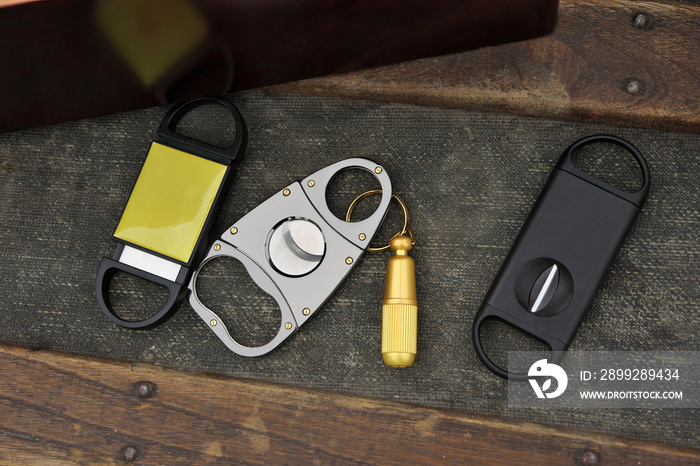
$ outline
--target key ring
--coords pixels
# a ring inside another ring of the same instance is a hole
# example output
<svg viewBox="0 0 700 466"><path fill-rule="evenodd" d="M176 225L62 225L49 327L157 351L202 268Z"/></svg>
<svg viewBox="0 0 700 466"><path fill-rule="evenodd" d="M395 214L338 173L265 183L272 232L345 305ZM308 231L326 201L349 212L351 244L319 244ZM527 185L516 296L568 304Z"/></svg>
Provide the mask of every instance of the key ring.
<svg viewBox="0 0 700 466"><path fill-rule="evenodd" d="M397 201L402 210L404 221L401 230L392 236L392 238L405 235L407 233L411 239L411 244L414 246L416 242L413 232L408 226L409 216L407 208L403 200L396 194L392 194L391 198ZM361 194L354 199L349 206L346 215L345 221L350 223L352 213L359 202L370 196L383 193L382 190L370 190ZM389 249L391 245L387 244L381 247L367 247L366 250L373 253L382 252Z"/></svg>

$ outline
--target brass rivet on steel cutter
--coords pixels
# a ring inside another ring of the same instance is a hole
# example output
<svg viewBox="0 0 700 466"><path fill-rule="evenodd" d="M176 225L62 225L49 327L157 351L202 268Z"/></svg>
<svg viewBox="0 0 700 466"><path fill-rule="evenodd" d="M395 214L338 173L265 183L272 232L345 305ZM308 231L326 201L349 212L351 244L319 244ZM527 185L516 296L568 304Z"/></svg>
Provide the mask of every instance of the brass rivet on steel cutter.
<svg viewBox="0 0 700 466"><path fill-rule="evenodd" d="M283 195L285 196L289 196L291 192L289 189L284 189L283 191Z"/></svg>
<svg viewBox="0 0 700 466"><path fill-rule="evenodd" d="M237 234L238 230L238 228L237 227L233 227L230 229L230 233L233 235Z"/></svg>
<svg viewBox="0 0 700 466"><path fill-rule="evenodd" d="M308 316L310 313L310 309L308 308L304 308L302 312L304 314L302 315Z"/></svg>
<svg viewBox="0 0 700 466"><path fill-rule="evenodd" d="M374 170L376 174L381 174L383 170L382 167L378 166Z"/></svg>
<svg viewBox="0 0 700 466"><path fill-rule="evenodd" d="M214 246L214 250L217 251L219 251L221 249L221 245L219 244L215 244Z"/></svg>
<svg viewBox="0 0 700 466"><path fill-rule="evenodd" d="M307 184L308 184L309 187L314 187L315 185L315 181L313 180L309 180Z"/></svg>
<svg viewBox="0 0 700 466"><path fill-rule="evenodd" d="M359 236L359 238L362 242L363 241L366 239L366 235L363 233L362 232Z"/></svg>
<svg viewBox="0 0 700 466"><path fill-rule="evenodd" d="M288 330L292 328L292 324L290 322L286 322L288 323L285 323L285 328Z"/></svg>
<svg viewBox="0 0 700 466"><path fill-rule="evenodd" d="M219 323L214 319L213 318L210 322L210 324L213 328L214 327Z"/></svg>
<svg viewBox="0 0 700 466"><path fill-rule="evenodd" d="M345 259L345 263L349 265L353 263L353 259L352 257L348 257Z"/></svg>

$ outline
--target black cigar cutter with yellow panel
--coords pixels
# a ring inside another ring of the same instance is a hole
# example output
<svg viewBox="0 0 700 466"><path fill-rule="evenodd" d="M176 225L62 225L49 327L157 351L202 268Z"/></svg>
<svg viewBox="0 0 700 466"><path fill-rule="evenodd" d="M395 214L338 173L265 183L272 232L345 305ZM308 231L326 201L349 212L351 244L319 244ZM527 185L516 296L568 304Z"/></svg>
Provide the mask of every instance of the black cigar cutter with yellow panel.
<svg viewBox="0 0 700 466"><path fill-rule="evenodd" d="M121 326L133 329L144 329L154 327L171 317L187 294L187 285L193 268L197 266L204 255L209 234L232 180L233 164L243 150L245 141L245 128L241 115L233 104L221 97L198 99L175 105L166 115L157 131L157 139L152 144L113 236L118 243L112 258L103 258L97 273L96 292L98 303L107 317ZM167 288L169 296L165 304L147 319L138 321L126 320L116 314L110 301L109 286L112 277L119 271L134 275ZM231 113L235 124L235 137L232 146L223 149L176 133L177 124L186 113L204 104L221 105Z"/></svg>

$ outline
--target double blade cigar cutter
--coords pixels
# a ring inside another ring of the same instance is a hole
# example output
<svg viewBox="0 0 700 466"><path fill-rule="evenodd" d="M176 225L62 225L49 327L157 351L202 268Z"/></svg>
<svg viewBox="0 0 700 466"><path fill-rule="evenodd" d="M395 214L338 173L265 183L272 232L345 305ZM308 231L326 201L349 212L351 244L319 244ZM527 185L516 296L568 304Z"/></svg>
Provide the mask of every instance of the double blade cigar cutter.
<svg viewBox="0 0 700 466"><path fill-rule="evenodd" d="M264 355L276 348L317 312L357 263L369 245L386 216L392 195L391 181L384 168L372 161L362 158L351 158L331 165L287 186L256 207L230 227L211 247L190 280L188 287L191 291L189 301L195 311L230 350L242 356L253 357ZM281 311L281 324L277 334L270 342L258 347L247 347L234 340L219 316L202 304L197 292L197 281L200 270L208 262L219 257L230 257L239 261L256 284L275 300ZM364 169L374 175L381 185L381 199L375 212L365 220L354 222L345 221L333 215L326 202L326 190L332 179L340 172L348 169Z"/></svg>

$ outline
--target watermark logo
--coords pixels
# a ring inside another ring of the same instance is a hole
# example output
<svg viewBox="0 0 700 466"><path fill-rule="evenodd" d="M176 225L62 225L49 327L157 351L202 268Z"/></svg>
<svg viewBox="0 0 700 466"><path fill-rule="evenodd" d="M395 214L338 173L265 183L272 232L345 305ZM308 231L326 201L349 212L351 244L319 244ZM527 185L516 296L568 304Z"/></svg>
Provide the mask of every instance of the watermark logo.
<svg viewBox="0 0 700 466"><path fill-rule="evenodd" d="M617 351L582 351L554 352L550 355L543 355L541 351L508 351L508 367L521 376L508 378L508 408L521 408L573 409L606 408L655 409L700 408L700 351L661 351L657 352ZM521 383L524 379L530 383Z"/></svg>
<svg viewBox="0 0 700 466"><path fill-rule="evenodd" d="M529 381L538 398L555 398L561 395L566 390L568 383L568 378L566 373L558 364L548 363L546 359L542 359L535 362L530 368L528 372ZM552 379L555 379L557 383L555 391L548 392L552 384ZM548 377L544 381L541 387L538 382L538 378Z"/></svg>

